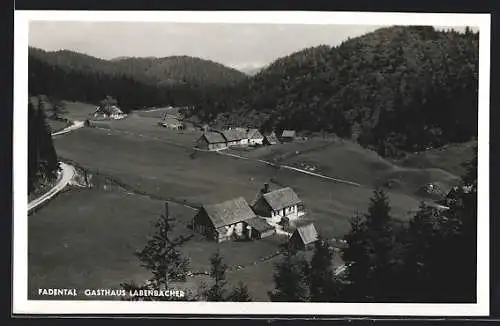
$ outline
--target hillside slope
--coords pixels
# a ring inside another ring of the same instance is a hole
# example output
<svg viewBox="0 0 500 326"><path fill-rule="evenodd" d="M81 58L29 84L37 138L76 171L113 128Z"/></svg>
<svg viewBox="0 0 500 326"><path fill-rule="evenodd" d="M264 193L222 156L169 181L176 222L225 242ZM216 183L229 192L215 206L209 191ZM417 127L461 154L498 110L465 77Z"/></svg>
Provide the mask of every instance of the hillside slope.
<svg viewBox="0 0 500 326"><path fill-rule="evenodd" d="M104 60L80 53L64 50L49 52L40 49L29 47L29 92L34 95L43 94L68 100L97 103L108 94L117 98L120 105L127 110L139 107L161 105L191 105L197 97L199 92L203 90L234 85L247 79L246 75L241 72L214 62L192 57L183 56L160 58L121 58L109 60Z"/></svg>
<svg viewBox="0 0 500 326"><path fill-rule="evenodd" d="M453 31L441 32L429 27L409 27L395 26L377 30L359 37L348 40L336 47L320 46L306 49L277 60L248 81L224 93L205 98L198 105L197 114L216 125L254 125L269 129L293 128L298 130L315 131L326 130L345 137L351 136L353 130L359 130L359 142L372 147L385 156L397 155L399 150L415 151L452 142L459 142L471 139L477 132L478 34L467 30L465 34Z"/></svg>

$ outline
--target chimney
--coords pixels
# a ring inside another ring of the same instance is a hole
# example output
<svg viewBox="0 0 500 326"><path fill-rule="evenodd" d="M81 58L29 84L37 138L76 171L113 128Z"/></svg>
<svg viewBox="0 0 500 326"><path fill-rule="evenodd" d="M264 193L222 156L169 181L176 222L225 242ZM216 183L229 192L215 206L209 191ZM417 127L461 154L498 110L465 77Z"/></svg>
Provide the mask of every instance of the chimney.
<svg viewBox="0 0 500 326"><path fill-rule="evenodd" d="M169 215L169 206L168 202L165 202L165 217L167 217L168 219Z"/></svg>
<svg viewBox="0 0 500 326"><path fill-rule="evenodd" d="M263 192L264 194L269 192L269 183L264 183L264 186L262 190L261 189L262 194Z"/></svg>

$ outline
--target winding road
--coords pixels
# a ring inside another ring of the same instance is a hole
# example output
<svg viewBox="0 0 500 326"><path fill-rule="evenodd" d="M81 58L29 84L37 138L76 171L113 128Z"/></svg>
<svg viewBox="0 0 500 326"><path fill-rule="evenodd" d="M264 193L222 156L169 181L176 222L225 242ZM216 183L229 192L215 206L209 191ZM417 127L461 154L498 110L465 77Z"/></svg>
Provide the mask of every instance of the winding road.
<svg viewBox="0 0 500 326"><path fill-rule="evenodd" d="M61 170L60 171L60 176L57 182L48 192L37 198L28 203L28 214L33 210L52 198L56 195L63 189L64 189L73 178L76 172L74 167L68 164L59 161ZM84 121L74 121L72 125L60 131L53 133L52 132L52 136L56 136L70 132L78 129L84 126Z"/></svg>

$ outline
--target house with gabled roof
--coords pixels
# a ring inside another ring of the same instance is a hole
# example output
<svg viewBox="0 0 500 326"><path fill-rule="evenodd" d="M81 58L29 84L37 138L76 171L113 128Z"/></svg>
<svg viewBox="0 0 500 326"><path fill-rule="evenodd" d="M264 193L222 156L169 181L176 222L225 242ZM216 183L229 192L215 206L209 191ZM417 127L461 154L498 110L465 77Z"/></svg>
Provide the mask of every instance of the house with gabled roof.
<svg viewBox="0 0 500 326"><path fill-rule="evenodd" d="M247 136L248 142L250 145L254 145L259 144L257 145L262 145L264 140L264 136L262 134L258 129L254 128L250 128L249 130L248 128Z"/></svg>
<svg viewBox="0 0 500 326"><path fill-rule="evenodd" d="M291 187L286 187L270 191L269 184L266 183L252 203L252 208L255 213L263 217L272 225L287 223L295 220L304 215L305 213L302 201Z"/></svg>
<svg viewBox="0 0 500 326"><path fill-rule="evenodd" d="M233 146L243 145L247 145L248 143L248 139L245 130L239 128L237 129L229 129L222 131L222 134L226 141L228 147Z"/></svg>
<svg viewBox="0 0 500 326"><path fill-rule="evenodd" d="M204 149L212 151L219 150L227 148L227 144L226 140L222 134L218 132L204 132L201 137L197 140L196 147L202 149Z"/></svg>
<svg viewBox="0 0 500 326"><path fill-rule="evenodd" d="M254 219L257 217L246 201L243 197L238 197L218 204L213 204L203 205L193 219L192 226L194 231L205 235L210 239L220 242L236 238L250 238L248 225L247 221Z"/></svg>
<svg viewBox="0 0 500 326"><path fill-rule="evenodd" d="M283 130L281 137L281 139L283 142L287 142L294 141L296 136L296 134L295 130Z"/></svg>
<svg viewBox="0 0 500 326"><path fill-rule="evenodd" d="M313 248L315 243L319 240L319 234L316 228L313 223L310 223L297 227L290 238L288 244L291 251L306 250Z"/></svg>
<svg viewBox="0 0 500 326"><path fill-rule="evenodd" d="M275 133L273 131L273 133L265 135L263 140L263 144L266 145L274 145L279 144L279 141Z"/></svg>

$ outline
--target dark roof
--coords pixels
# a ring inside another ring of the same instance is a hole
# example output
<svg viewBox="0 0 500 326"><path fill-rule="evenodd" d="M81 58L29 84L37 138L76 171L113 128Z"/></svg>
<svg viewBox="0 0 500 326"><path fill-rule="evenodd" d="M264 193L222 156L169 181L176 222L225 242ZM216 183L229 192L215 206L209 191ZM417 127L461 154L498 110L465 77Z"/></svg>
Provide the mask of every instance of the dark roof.
<svg viewBox="0 0 500 326"><path fill-rule="evenodd" d="M295 130L283 130L282 135L282 137L295 137Z"/></svg>
<svg viewBox="0 0 500 326"><path fill-rule="evenodd" d="M302 202L297 195L290 187L286 187L263 194L263 198L269 205L273 210L277 210L297 204Z"/></svg>
<svg viewBox="0 0 500 326"><path fill-rule="evenodd" d="M217 204L207 205L203 205L203 208L212 222L216 228L251 219L256 216L246 201L243 197L240 197L230 200Z"/></svg>
<svg viewBox="0 0 500 326"><path fill-rule="evenodd" d="M267 223L264 218L258 217L254 217L254 218L247 220L246 223L256 230L260 232L263 232L268 231L274 229L274 227Z"/></svg>
<svg viewBox="0 0 500 326"><path fill-rule="evenodd" d="M236 141L241 140L246 138L246 132L241 130L234 129L231 129L227 130L221 131L226 141Z"/></svg>
<svg viewBox="0 0 500 326"><path fill-rule="evenodd" d="M271 135L266 135L265 137L268 143L271 144L277 144L279 142L275 134L269 134Z"/></svg>
<svg viewBox="0 0 500 326"><path fill-rule="evenodd" d="M209 143L225 143L226 141L222 135L220 133L216 132L206 132L201 136L204 137L207 141Z"/></svg>
<svg viewBox="0 0 500 326"><path fill-rule="evenodd" d="M263 138L263 136L258 129L249 129L247 134L247 138L250 139L256 139Z"/></svg>
<svg viewBox="0 0 500 326"><path fill-rule="evenodd" d="M298 227L293 234L297 234L305 245L312 243L318 240L319 236L317 231L313 223L309 223L309 224Z"/></svg>

